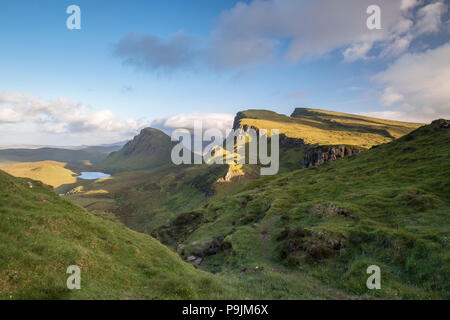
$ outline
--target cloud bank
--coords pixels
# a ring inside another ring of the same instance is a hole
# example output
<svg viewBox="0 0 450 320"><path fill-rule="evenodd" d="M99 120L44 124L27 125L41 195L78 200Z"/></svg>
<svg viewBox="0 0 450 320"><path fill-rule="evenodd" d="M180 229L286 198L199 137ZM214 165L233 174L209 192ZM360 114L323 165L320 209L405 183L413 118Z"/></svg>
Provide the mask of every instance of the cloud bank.
<svg viewBox="0 0 450 320"><path fill-rule="evenodd" d="M36 131L40 133L56 135L60 137L65 136L71 139L89 142L92 137L96 137L103 142L115 142L130 138L138 132L144 125L144 123L135 119L121 119L109 109L95 111L83 105L74 103L66 98L60 98L52 101L48 101L31 97L27 94L13 93L0 93L0 124L12 124L17 128L21 126L34 126Z"/></svg>
<svg viewBox="0 0 450 320"><path fill-rule="evenodd" d="M363 59L376 58L395 58L408 51L413 41L425 35L449 31L445 27L450 21L446 15L448 7L444 0L425 1L419 0L340 0L271 0L269 1L253 1L247 4L239 2L229 10L222 12L215 24L206 45L200 49L195 39L181 31L165 39L152 35L130 33L121 38L114 48L114 53L126 63L147 71L163 70L170 71L185 68L197 62L218 69L235 69L279 58L289 63L296 63L302 59L317 58L337 50L341 52L344 60L351 62ZM381 30L368 30L366 23L368 16L366 10L371 5L378 5L381 10Z"/></svg>
<svg viewBox="0 0 450 320"><path fill-rule="evenodd" d="M220 130L225 134L227 129L231 129L233 125L234 118L235 114L219 113L190 113L186 114L181 114L173 116L163 118L159 118L152 121L151 126L152 127L159 129L171 135L172 132L177 129L184 129L193 130L195 121L201 121L203 130L214 129Z"/></svg>
<svg viewBox="0 0 450 320"><path fill-rule="evenodd" d="M373 79L384 87L380 100L384 106L394 108L394 110L384 111L385 114L397 120L409 120L421 122L427 122L440 117L450 119L450 41L446 44L423 53L411 53L405 54L386 69L375 76Z"/></svg>

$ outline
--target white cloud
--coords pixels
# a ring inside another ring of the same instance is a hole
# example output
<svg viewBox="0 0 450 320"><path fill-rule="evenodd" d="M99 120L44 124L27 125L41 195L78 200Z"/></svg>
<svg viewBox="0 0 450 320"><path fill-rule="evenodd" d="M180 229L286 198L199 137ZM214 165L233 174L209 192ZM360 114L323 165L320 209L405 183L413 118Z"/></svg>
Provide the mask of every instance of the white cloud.
<svg viewBox="0 0 450 320"><path fill-rule="evenodd" d="M447 10L447 6L442 2L436 2L427 5L419 9L418 13L417 32L421 34L431 33L439 31L441 24L441 19L444 14Z"/></svg>
<svg viewBox="0 0 450 320"><path fill-rule="evenodd" d="M133 119L122 120L110 110L104 110L94 111L80 104L76 104L65 98L61 98L51 101L47 101L31 97L26 94L12 93L0 93L0 123L14 125L18 128L24 124L28 124L34 126L37 132L56 135L62 135L61 138L70 136L73 139L79 138L84 140L88 137L94 137L94 140L104 142L114 142L132 137L145 124L140 121Z"/></svg>
<svg viewBox="0 0 450 320"><path fill-rule="evenodd" d="M401 3L401 10L402 10L406 11L411 9L419 5L421 1L415 0L402 0Z"/></svg>
<svg viewBox="0 0 450 320"><path fill-rule="evenodd" d="M390 120L395 120L409 122L423 122L423 119L421 119L405 115L403 112L397 111L379 111L375 112L365 112L357 113L364 116Z"/></svg>
<svg viewBox="0 0 450 320"><path fill-rule="evenodd" d="M381 101L385 106L396 107L396 109L390 111L399 112L397 120L404 118L413 118L420 121L429 121L438 118L450 118L450 66L449 62L450 52L450 41L448 43L434 49L431 49L423 53L409 53L405 54L384 71L377 74L373 79L384 87L381 97Z"/></svg>
<svg viewBox="0 0 450 320"><path fill-rule="evenodd" d="M383 93L381 97L381 101L384 106L391 106L396 103L404 100L404 99L403 95L396 93L392 87L388 87L386 88L385 88Z"/></svg>
<svg viewBox="0 0 450 320"><path fill-rule="evenodd" d="M436 0L425 5L422 1L406 0L401 1L383 0L345 0L341 1L329 0L270 0L268 1L253 1L248 4L239 3L231 9L222 13L213 31L209 46L209 59L218 68L235 68L272 59L280 53L287 61L296 62L302 59L321 56L335 50L341 50L345 60L350 61L372 57L396 57L407 51L414 39L424 34L440 31L444 25L442 18L448 9L443 0ZM368 5L378 4L381 8L382 30L368 30L366 23L367 16L366 11Z"/></svg>
<svg viewBox="0 0 450 320"><path fill-rule="evenodd" d="M162 130L166 132L170 135L173 130L178 129L184 129L193 130L195 121L201 121L203 130L214 129L218 129L225 133L227 129L231 129L233 125L234 114L218 113L191 113L187 114L181 114L163 118L155 119L151 124L152 127Z"/></svg>
<svg viewBox="0 0 450 320"><path fill-rule="evenodd" d="M368 52L372 49L372 45L369 43L357 43L348 48L344 50L343 54L345 60L350 62L355 61L361 59L366 59Z"/></svg>

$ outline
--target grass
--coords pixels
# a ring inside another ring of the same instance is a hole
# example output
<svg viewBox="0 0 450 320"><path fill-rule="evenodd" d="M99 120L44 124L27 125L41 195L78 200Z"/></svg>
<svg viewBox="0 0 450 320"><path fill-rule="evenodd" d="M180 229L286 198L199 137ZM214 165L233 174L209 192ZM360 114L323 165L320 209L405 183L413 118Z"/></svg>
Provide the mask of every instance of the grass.
<svg viewBox="0 0 450 320"><path fill-rule="evenodd" d="M293 113L291 117L264 110L247 110L238 114L240 120L234 125L253 127L263 129L278 129L280 133L292 138L303 139L307 144L330 145L349 145L367 148L384 143L389 142L404 135L421 126L422 124L386 120L362 116L315 109L305 109L297 108Z"/></svg>
<svg viewBox="0 0 450 320"><path fill-rule="evenodd" d="M206 273L197 270L185 263L174 253L147 235L132 231L116 221L114 216L98 212L90 213L79 207L61 199L45 186L40 183L26 179L16 179L0 171L0 211L2 218L0 222L0 297L4 299L92 299L116 298L121 299L144 298L148 299L187 298L209 298L221 296L224 292L219 283ZM66 287L66 267L74 264L80 266L82 273L82 290L69 291ZM31 190L28 181L33 185Z"/></svg>
<svg viewBox="0 0 450 320"><path fill-rule="evenodd" d="M7 194L0 213L10 212L9 217L25 215L15 230L10 221L0 225L7 233L0 232L4 265L0 269L7 270L0 279L6 279L4 297L8 299L9 290L18 298L204 298L309 299L360 298L416 299L449 299L448 274L450 262L448 243L450 203L450 182L444 178L450 174L450 133L435 123L412 132L419 124L396 122L312 109L298 109L289 117L266 111L252 110L241 113L240 123L259 127L273 125L288 136L302 139L313 147L320 145L352 145L367 148L378 143L389 142L360 154L308 169L299 170L305 150L302 146L281 148L281 175L256 179L258 166L153 166L155 162L139 163L143 154L154 147L154 131L144 132L143 143L131 143L116 155L112 178L95 181L83 181L64 197L89 209L89 213L54 196L33 196L24 200L17 192L10 193L6 187L0 194ZM180 255L204 253L204 248L198 248L198 243L214 240L222 245L217 252L203 256L202 269L214 274L199 271L181 261L174 252L162 246L152 238L125 228L110 215L96 210L112 211L130 228L152 234L175 248L181 243L185 245ZM95 270L88 293L70 292L64 289L64 264L84 263L90 261L88 271ZM374 263L382 269L382 290L371 291L366 288L366 268ZM48 276L45 281L33 277L33 265L43 267ZM46 259L63 259L57 268L37 259L42 250ZM128 240L141 252L146 251L142 261L136 251L128 246ZM54 215L47 205L52 201L59 201ZM12 180L23 188L27 188L26 180ZM15 283L22 266L25 276ZM90 221L88 225L77 218L81 216ZM19 246L26 248L23 255L19 254ZM33 282L32 292L25 289ZM32 246L43 243L43 248ZM118 279L108 282L107 277ZM74 242L73 248L66 242Z"/></svg>
<svg viewBox="0 0 450 320"><path fill-rule="evenodd" d="M211 202L202 210L196 211L199 218L192 227L184 226L190 232L176 236L171 243L184 243L188 251L196 242L219 238L231 248L205 258L203 269L223 273L251 270L258 266L273 275L273 269L292 275L311 277L327 287L364 298L413 299L448 299L450 294L449 279L450 254L448 239L450 228L450 181L446 178L450 173L450 132L440 128L438 123L433 123L392 142L351 157L308 169L298 170L277 176L254 180L233 194ZM382 289L373 291L367 289L365 283L367 279L366 268L373 264L380 266L382 274ZM170 224L165 232L172 232Z"/></svg>
<svg viewBox="0 0 450 320"><path fill-rule="evenodd" d="M57 188L65 184L74 184L77 180L76 173L66 167L67 163L52 161L40 161L38 162L24 162L11 164L0 167L0 169L16 177L25 177L41 181L46 184Z"/></svg>
<svg viewBox="0 0 450 320"><path fill-rule="evenodd" d="M247 279L241 274L232 273L220 275L215 275L196 269L191 265L182 261L177 254L146 234L138 233L127 228L113 215L97 211L89 212L61 198L40 182L23 178L15 178L1 171L0 173L0 299L14 300L19 299L251 299L290 298L297 296L295 292L301 291L302 295L318 298L335 297L342 294L337 292L325 293L312 290L298 279L298 285L281 275L277 276L262 273L254 275ZM78 265L81 269L81 290L69 290L66 286L67 276L66 271L69 265Z"/></svg>
<svg viewBox="0 0 450 320"><path fill-rule="evenodd" d="M117 173L110 178L93 182L85 182L66 194L65 198L78 204L90 210L103 210L115 213L126 225L135 230L151 233L154 229L167 223L184 210L192 210L205 204L214 193L214 188L221 188L221 184L216 181L226 174L227 166L214 166L205 165L201 166L174 166L148 170L134 171Z"/></svg>

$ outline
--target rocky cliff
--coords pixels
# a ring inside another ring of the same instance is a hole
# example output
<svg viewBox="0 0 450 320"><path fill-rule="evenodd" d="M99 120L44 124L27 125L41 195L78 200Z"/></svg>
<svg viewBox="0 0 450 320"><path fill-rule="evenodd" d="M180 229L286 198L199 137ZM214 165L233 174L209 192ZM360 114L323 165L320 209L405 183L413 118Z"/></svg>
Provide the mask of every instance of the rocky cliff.
<svg viewBox="0 0 450 320"><path fill-rule="evenodd" d="M357 154L364 150L364 149L357 147L353 147L345 146L320 147L308 150L305 154L303 161L303 167L308 168L312 166L324 164L324 163L356 154Z"/></svg>

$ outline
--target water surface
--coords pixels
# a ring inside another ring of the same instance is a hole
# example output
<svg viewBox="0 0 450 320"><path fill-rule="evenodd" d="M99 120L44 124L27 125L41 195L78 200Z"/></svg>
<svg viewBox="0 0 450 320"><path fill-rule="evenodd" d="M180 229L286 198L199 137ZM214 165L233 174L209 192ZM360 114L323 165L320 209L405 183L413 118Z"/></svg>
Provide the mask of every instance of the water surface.
<svg viewBox="0 0 450 320"><path fill-rule="evenodd" d="M111 176L111 175L100 172L81 172L81 175L77 177L77 178L89 180L95 180L103 178L107 178Z"/></svg>

